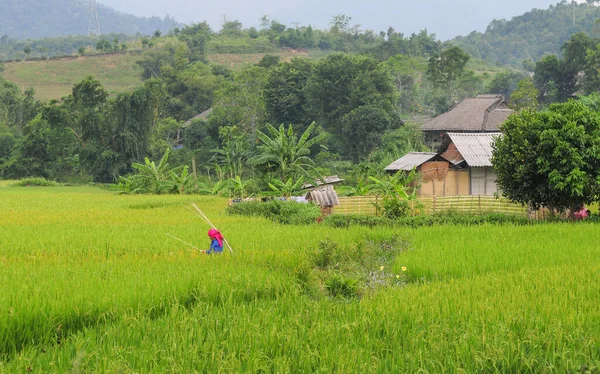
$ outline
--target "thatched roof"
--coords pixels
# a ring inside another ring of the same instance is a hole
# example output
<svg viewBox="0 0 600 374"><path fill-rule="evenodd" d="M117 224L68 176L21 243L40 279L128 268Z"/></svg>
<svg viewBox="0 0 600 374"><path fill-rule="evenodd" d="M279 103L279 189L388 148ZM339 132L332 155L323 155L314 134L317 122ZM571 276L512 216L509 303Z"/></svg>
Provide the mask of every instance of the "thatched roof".
<svg viewBox="0 0 600 374"><path fill-rule="evenodd" d="M498 126L505 121L512 111L508 109L506 103L501 95L480 95L476 97L464 99L453 107L447 112L424 123L422 126L422 131L466 131L475 132L498 131Z"/></svg>
<svg viewBox="0 0 600 374"><path fill-rule="evenodd" d="M424 163L436 158L439 154L431 152L411 152L397 160L393 162L385 168L385 171L411 171L413 168L418 167Z"/></svg>
<svg viewBox="0 0 600 374"><path fill-rule="evenodd" d="M187 120L184 124L186 126L190 124L195 120L201 119L202 120L206 120L213 110L214 109L210 108L209 109Z"/></svg>
<svg viewBox="0 0 600 374"><path fill-rule="evenodd" d="M502 133L447 133L456 148L469 166L474 167L487 167L492 166L491 160L492 156L492 146L494 138L500 136Z"/></svg>

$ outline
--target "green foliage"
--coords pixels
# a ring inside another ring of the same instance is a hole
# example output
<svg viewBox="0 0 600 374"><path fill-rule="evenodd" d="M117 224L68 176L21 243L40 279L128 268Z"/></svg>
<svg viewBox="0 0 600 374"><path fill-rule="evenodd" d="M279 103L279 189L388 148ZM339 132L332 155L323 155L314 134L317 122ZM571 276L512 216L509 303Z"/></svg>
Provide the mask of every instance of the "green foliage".
<svg viewBox="0 0 600 374"><path fill-rule="evenodd" d="M264 96L266 116L269 123L276 123L288 125L294 124L299 132L303 132L313 121L312 114L308 109L308 104L305 89L313 70L313 62L307 59L299 58L294 58L292 61L280 64L269 71L266 83L264 89Z"/></svg>
<svg viewBox="0 0 600 374"><path fill-rule="evenodd" d="M427 72L428 79L437 87L444 88L447 94L452 101L457 96L455 92L456 88L455 86L456 82L465 77L465 66L471 57L460 48L455 46L444 50L438 54L434 54L429 58Z"/></svg>
<svg viewBox="0 0 600 374"><path fill-rule="evenodd" d="M340 259L338 247L338 243L330 239L325 239L319 243L318 250L313 257L313 262L316 267L325 270L330 267L334 266Z"/></svg>
<svg viewBox="0 0 600 374"><path fill-rule="evenodd" d="M22 179L17 182L14 183L10 186L17 187L53 187L58 185L59 184L55 182L44 178L36 177L32 177L34 178L26 178Z"/></svg>
<svg viewBox="0 0 600 374"><path fill-rule="evenodd" d="M271 200L266 202L244 202L232 204L227 210L228 214L248 216L258 216L267 218L282 224L308 224L315 223L317 218L321 215L319 207L311 204L307 204L290 201Z"/></svg>
<svg viewBox="0 0 600 374"><path fill-rule="evenodd" d="M210 27L205 21L200 23L193 23L183 28L178 35L179 40L186 43L191 54L191 61L205 61L208 53L208 46L209 42L213 36L213 32Z"/></svg>
<svg viewBox="0 0 600 374"><path fill-rule="evenodd" d="M519 82L526 78L522 73L512 71L510 72L502 72L496 75L490 82L487 86L487 92L491 94L500 94L506 99L510 98L512 94L517 88Z"/></svg>
<svg viewBox="0 0 600 374"><path fill-rule="evenodd" d="M382 138L382 134L391 127L392 120L385 110L375 106L361 106L347 113L341 120L342 132L344 136L344 153L348 156L355 162L366 158L381 144Z"/></svg>
<svg viewBox="0 0 600 374"><path fill-rule="evenodd" d="M433 226L446 225L469 226L485 225L489 224L498 225L529 225L538 223L540 221L533 221L524 216L496 213L479 214L461 213L450 210L430 215L420 215L408 217L402 217L393 219L385 217L368 215L354 214L349 215L333 214L328 216L323 220L323 224L335 228L348 228L354 226L363 226L371 228L380 227L411 227L415 228Z"/></svg>
<svg viewBox="0 0 600 374"><path fill-rule="evenodd" d="M210 117L209 122L212 127L216 128L224 126L236 126L245 133L250 135L252 138L256 138L256 132L263 123L266 114L264 100L262 99L263 91L267 77L268 70L258 66L250 66L236 73L235 72L233 79L225 81L219 90L215 91L215 99L213 105L213 111Z"/></svg>
<svg viewBox="0 0 600 374"><path fill-rule="evenodd" d="M259 131L257 136L261 143L257 146L258 154L249 160L252 165L261 166L266 170L273 173L279 177L281 181L297 180L301 177L311 178L318 175L315 168L313 160L309 157L311 148L315 146L319 146L324 140L326 135L322 133L311 138L312 131L316 128L313 122L304 132L299 139L291 124L286 128L283 124L277 129L270 124L266 124L269 135Z"/></svg>
<svg viewBox="0 0 600 374"><path fill-rule="evenodd" d="M377 211L382 213L385 217L393 219L406 216L410 214L418 207L419 203L417 197L417 189L413 187L417 177L416 169L414 169L408 174L401 171L392 176L387 176L381 179L369 176L372 183L368 188L370 192L380 193L382 196L382 202L376 205Z"/></svg>
<svg viewBox="0 0 600 374"><path fill-rule="evenodd" d="M575 70L568 64L554 55L547 55L535 64L534 82L535 86L539 92L539 103L548 104L555 102L564 102L575 92L577 81L577 70Z"/></svg>
<svg viewBox="0 0 600 374"><path fill-rule="evenodd" d="M188 166L170 168L168 163L170 152L168 147L158 164L146 158L144 164L137 163L133 163L132 166L138 173L128 177L120 176L118 183L111 186L113 190L117 191L122 194L133 194L142 193L157 194L174 193L183 194L190 191L195 181L192 176L188 171Z"/></svg>
<svg viewBox="0 0 600 374"><path fill-rule="evenodd" d="M385 69L373 58L362 56L355 56L335 53L315 63L313 73L308 80L305 88L309 106L311 111L325 130L333 134L332 142L335 149L342 149L343 145L356 140L355 138L350 138L352 131L344 131L343 118L353 110L363 106L377 107L389 115L396 106L397 93Z"/></svg>
<svg viewBox="0 0 600 374"><path fill-rule="evenodd" d="M596 30L596 21L600 16L600 8L591 4L564 1L551 6L547 9L536 9L508 20L495 20L490 23L484 33L474 32L467 36L454 38L453 42L475 57L500 64L509 64L520 66L522 61L530 59L537 62L544 54L560 54L563 45L574 33L583 32L591 36Z"/></svg>
<svg viewBox="0 0 600 374"><path fill-rule="evenodd" d="M301 192L304 179L305 178L301 177L295 181L291 178L284 182L284 181L277 179L271 180L268 184L269 188L283 197L290 197L296 193Z"/></svg>
<svg viewBox="0 0 600 374"><path fill-rule="evenodd" d="M495 140L492 161L498 177L498 184L504 195L512 200L538 208L544 206L562 211L580 204L598 201L600 194L599 172L600 154L600 115L579 102L572 100L566 103L550 105L549 110L538 112L531 110L524 110L510 117L501 127L503 136Z"/></svg>
<svg viewBox="0 0 600 374"><path fill-rule="evenodd" d="M536 88L532 79L530 78L526 78L518 82L517 87L512 93L510 97L510 107L515 110L519 110L527 108L532 109L537 109L539 105L538 102L539 91Z"/></svg>
<svg viewBox="0 0 600 374"><path fill-rule="evenodd" d="M251 155L251 145L247 137L243 133L242 135L236 126L229 127L221 127L219 130L219 136L221 140L222 147L214 150L218 163L223 166L222 171L231 178L242 175L245 167Z"/></svg>
<svg viewBox="0 0 600 374"><path fill-rule="evenodd" d="M222 185L219 189L219 192L223 192L227 193L230 197L237 198L246 198L249 196L255 196L259 191L258 186L255 180L251 179L243 181L239 175L236 175L235 177L227 179L222 181Z"/></svg>
<svg viewBox="0 0 600 374"><path fill-rule="evenodd" d="M336 273L334 273L325 283L326 290L331 297L337 298L339 297L348 299L351 298L358 297L359 293L358 280Z"/></svg>

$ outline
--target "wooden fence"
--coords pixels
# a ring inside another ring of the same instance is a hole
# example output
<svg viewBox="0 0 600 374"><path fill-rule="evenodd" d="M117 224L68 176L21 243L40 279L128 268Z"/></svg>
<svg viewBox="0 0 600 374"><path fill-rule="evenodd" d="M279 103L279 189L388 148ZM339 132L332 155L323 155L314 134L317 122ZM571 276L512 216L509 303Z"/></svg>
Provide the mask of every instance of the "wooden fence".
<svg viewBox="0 0 600 374"><path fill-rule="evenodd" d="M515 214L516 215L529 216L532 218L540 218L535 212L528 214L527 208L503 198L497 198L493 196L467 196L423 197L419 198L419 202L422 206L422 213L429 214L452 210L455 211L474 214L493 213ZM376 211L375 204L380 201L381 197L373 196L358 196L354 197L339 197L340 205L334 207L333 213L340 214L361 214L376 215Z"/></svg>
<svg viewBox="0 0 600 374"><path fill-rule="evenodd" d="M527 207L512 202L504 198L497 198L493 196L467 195L468 196L424 197L419 199L424 209L425 213L429 214L451 210L460 212L476 214L491 213L498 213L528 216Z"/></svg>

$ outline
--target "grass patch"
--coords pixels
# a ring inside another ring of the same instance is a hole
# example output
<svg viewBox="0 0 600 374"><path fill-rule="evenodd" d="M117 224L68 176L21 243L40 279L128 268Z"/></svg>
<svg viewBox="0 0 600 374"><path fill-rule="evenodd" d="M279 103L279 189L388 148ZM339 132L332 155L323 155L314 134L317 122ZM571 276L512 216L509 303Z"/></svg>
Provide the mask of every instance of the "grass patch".
<svg viewBox="0 0 600 374"><path fill-rule="evenodd" d="M141 68L135 63L141 55L134 53L123 54L92 56L83 56L71 58L37 61L27 61L4 63L5 69L3 77L21 87L33 87L36 91L36 98L42 100L59 99L70 94L74 85L90 75L99 80L109 93L118 93L131 91L142 83L141 76Z"/></svg>
<svg viewBox="0 0 600 374"><path fill-rule="evenodd" d="M31 178L25 178L11 184L12 187L54 187L59 185L58 183L44 178L38 177L33 177Z"/></svg>

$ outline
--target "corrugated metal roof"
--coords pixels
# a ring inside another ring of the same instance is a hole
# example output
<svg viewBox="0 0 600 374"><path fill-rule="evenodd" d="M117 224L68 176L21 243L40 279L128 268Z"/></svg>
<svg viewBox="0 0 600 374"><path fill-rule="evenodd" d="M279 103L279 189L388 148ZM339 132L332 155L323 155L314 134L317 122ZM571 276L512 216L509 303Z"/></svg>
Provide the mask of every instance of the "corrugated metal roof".
<svg viewBox="0 0 600 374"><path fill-rule="evenodd" d="M331 184L340 183L344 181L344 180L339 178L337 175L332 175L334 176L329 176L325 177L321 180L317 180L316 182L317 186L320 186L324 184ZM303 185L303 189L311 188L315 187L310 183L304 183Z"/></svg>
<svg viewBox="0 0 600 374"><path fill-rule="evenodd" d="M472 167L483 167L492 166L491 160L492 156L492 144L494 138L501 135L501 133L448 133L448 135L468 165Z"/></svg>
<svg viewBox="0 0 600 374"><path fill-rule="evenodd" d="M395 161L389 165L384 169L387 171L397 171L401 170L406 171L411 171L415 167L417 167L430 160L436 157L438 153L426 152L410 152L401 158Z"/></svg>
<svg viewBox="0 0 600 374"><path fill-rule="evenodd" d="M307 193L306 198L309 202L313 202L319 206L332 206L339 205L339 200L335 191L332 185L324 185L316 188Z"/></svg>

